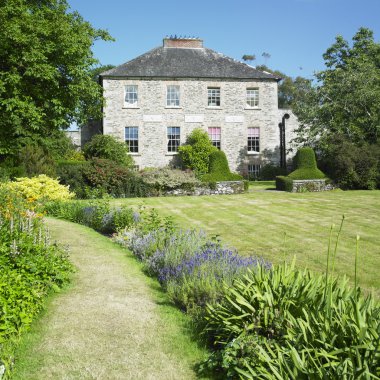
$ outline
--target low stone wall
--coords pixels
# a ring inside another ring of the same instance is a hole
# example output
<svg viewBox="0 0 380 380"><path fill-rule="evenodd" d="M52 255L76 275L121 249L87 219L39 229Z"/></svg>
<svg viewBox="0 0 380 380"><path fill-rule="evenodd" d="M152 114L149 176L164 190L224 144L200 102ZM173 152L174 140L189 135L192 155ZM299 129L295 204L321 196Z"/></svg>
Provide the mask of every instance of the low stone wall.
<svg viewBox="0 0 380 380"><path fill-rule="evenodd" d="M217 195L238 194L244 192L244 181L225 181L221 182L216 182L215 188L209 186L209 185L205 184L205 186L199 187L195 187L193 190L179 189L168 191L162 194L164 196L180 196L191 195L195 196L206 195Z"/></svg>
<svg viewBox="0 0 380 380"><path fill-rule="evenodd" d="M326 184L326 180L324 179L316 179L314 180L293 180L292 182L293 186L292 188L292 192L316 192L333 190L334 186L330 184Z"/></svg>

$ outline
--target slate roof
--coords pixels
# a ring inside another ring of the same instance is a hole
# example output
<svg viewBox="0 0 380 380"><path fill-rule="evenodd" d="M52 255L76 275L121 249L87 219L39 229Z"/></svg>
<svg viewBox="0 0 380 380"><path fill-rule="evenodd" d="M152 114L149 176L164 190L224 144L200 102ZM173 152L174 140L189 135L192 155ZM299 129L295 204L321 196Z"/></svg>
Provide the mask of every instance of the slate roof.
<svg viewBox="0 0 380 380"><path fill-rule="evenodd" d="M240 79L259 79L280 80L281 78L271 74L257 70L250 66L207 48L178 48L158 47L134 59L112 69L101 73L100 76L108 78L117 77L134 77L149 78L153 77L168 78L197 78Z"/></svg>

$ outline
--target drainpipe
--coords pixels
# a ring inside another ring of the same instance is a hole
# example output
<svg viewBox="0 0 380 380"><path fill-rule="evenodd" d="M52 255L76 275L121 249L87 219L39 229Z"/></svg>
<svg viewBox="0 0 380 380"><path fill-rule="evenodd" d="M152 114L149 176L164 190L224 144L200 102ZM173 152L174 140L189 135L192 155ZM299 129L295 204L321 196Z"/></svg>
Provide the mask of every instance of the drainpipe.
<svg viewBox="0 0 380 380"><path fill-rule="evenodd" d="M285 120L289 119L290 115L287 113L285 113L282 118L282 120L279 124L280 134L280 167L286 169L286 150L285 131Z"/></svg>

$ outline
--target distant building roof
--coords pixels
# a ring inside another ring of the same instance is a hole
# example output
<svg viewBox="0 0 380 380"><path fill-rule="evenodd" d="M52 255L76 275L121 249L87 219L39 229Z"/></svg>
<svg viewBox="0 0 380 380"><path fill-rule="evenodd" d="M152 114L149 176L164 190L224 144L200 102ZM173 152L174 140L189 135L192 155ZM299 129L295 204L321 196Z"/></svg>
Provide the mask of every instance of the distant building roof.
<svg viewBox="0 0 380 380"><path fill-rule="evenodd" d="M216 52L210 49L203 47L203 41L198 39L176 38L166 38L162 47L158 47L134 59L114 68L100 74L100 76L109 78L116 77L144 77L149 78L153 77L168 78L205 78L236 79L259 79L280 80L281 78L266 72L259 71L253 67Z"/></svg>

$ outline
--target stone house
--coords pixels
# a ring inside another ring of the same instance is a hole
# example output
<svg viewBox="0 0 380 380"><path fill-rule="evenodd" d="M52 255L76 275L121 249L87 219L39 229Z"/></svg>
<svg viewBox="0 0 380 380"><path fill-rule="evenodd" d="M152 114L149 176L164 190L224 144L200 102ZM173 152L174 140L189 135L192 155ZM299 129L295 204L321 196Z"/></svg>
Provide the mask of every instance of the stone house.
<svg viewBox="0 0 380 380"><path fill-rule="evenodd" d="M260 71L244 63L240 62L204 47L202 40L195 38L165 38L162 45L134 59L101 74L100 78L106 101L102 123L102 131L126 142L137 166L141 169L147 167L159 167L177 164L178 147L185 142L190 132L196 128L201 128L208 132L213 144L225 152L228 159L231 170L255 176L263 163L271 162L277 165L280 161L280 135L279 124L287 112L290 116L286 121L286 135L285 139L288 143L298 122L289 110L278 110L277 89L279 78L269 73Z"/></svg>

